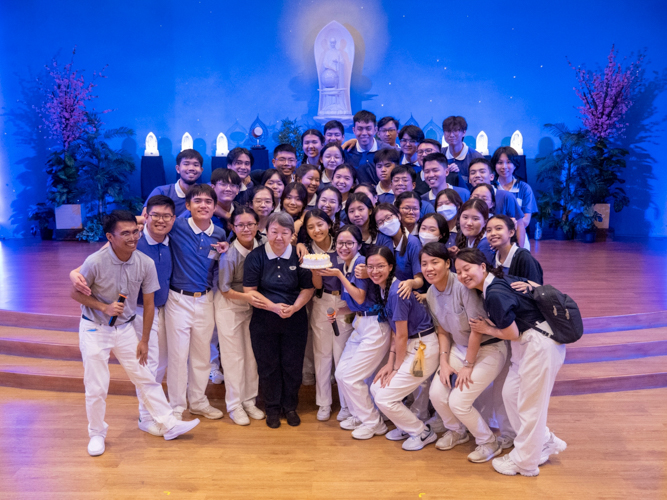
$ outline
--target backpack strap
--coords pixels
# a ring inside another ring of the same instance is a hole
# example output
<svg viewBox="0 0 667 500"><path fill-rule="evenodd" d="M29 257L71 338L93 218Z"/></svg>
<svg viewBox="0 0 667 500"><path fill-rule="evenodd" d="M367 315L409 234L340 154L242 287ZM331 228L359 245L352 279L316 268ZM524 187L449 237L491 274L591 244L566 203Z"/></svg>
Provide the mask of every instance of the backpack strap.
<svg viewBox="0 0 667 500"><path fill-rule="evenodd" d="M521 318L517 317L515 317L515 319L523 323L529 327L528 329L533 329L550 338L553 336L553 333L546 332L546 331L534 325L532 325L526 321ZM525 331L520 333L526 333L524 332L528 330L523 330Z"/></svg>

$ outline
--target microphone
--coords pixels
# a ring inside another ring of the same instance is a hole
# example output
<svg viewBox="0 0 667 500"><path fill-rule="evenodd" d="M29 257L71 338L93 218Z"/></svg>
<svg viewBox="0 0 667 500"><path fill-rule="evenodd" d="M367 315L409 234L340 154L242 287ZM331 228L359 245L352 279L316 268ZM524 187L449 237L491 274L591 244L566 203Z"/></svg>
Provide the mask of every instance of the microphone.
<svg viewBox="0 0 667 500"><path fill-rule="evenodd" d="M335 336L339 336L340 334L338 326L336 320L335 322L336 315L336 311L332 308L331 307L327 309L327 317L330 319L334 318L334 322L332 324L333 329Z"/></svg>
<svg viewBox="0 0 667 500"><path fill-rule="evenodd" d="M122 304L123 303L124 303L127 297L127 296L121 293L120 292L117 302ZM114 326L117 319L117 316L112 316L114 317L111 317L109 322L109 326L112 327Z"/></svg>

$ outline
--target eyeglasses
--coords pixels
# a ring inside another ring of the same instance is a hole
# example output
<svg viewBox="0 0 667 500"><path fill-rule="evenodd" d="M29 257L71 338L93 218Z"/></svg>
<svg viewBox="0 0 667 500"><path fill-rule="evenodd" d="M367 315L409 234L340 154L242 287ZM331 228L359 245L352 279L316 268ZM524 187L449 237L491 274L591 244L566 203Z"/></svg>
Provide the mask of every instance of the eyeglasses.
<svg viewBox="0 0 667 500"><path fill-rule="evenodd" d="M239 229L242 230L248 229L252 229L257 226L257 223L253 222L254 223L236 224L234 224L234 227Z"/></svg>
<svg viewBox="0 0 667 500"><path fill-rule="evenodd" d="M376 218L376 223L379 228L389 221L395 218L398 218L393 214L389 216L382 220L377 220Z"/></svg>
<svg viewBox="0 0 667 500"><path fill-rule="evenodd" d="M238 190L241 188L240 187L234 184L224 183L221 181L215 185L219 188L223 190Z"/></svg>
<svg viewBox="0 0 667 500"><path fill-rule="evenodd" d="M343 248L352 249L358 243L354 241L349 241L345 242L341 241L338 241L336 244L338 248Z"/></svg>
<svg viewBox="0 0 667 500"><path fill-rule="evenodd" d="M438 153L439 151L435 149L422 149L417 151L417 156L424 156L435 153Z"/></svg>
<svg viewBox="0 0 667 500"><path fill-rule="evenodd" d="M420 208L416 207L404 206L400 208L401 213L402 212L409 213L418 213L420 212Z"/></svg>
<svg viewBox="0 0 667 500"><path fill-rule="evenodd" d="M380 265L372 266L367 266L367 271L373 272L374 271L383 271L384 269L388 267L388 265L384 264Z"/></svg>
<svg viewBox="0 0 667 500"><path fill-rule="evenodd" d="M397 132L397 129L395 128L384 128L384 127L379 129L379 132L386 133L393 133Z"/></svg>
<svg viewBox="0 0 667 500"><path fill-rule="evenodd" d="M296 165L297 162L295 158L289 158L278 157L280 158L276 158L275 160L277 164L283 164Z"/></svg>
<svg viewBox="0 0 667 500"><path fill-rule="evenodd" d="M403 145L414 145L418 142L412 139L405 139L405 138L400 140L400 144Z"/></svg>
<svg viewBox="0 0 667 500"><path fill-rule="evenodd" d="M169 222L174 218L175 218L175 216L171 214L165 214L149 213L149 216L157 221L161 220L168 223Z"/></svg>
<svg viewBox="0 0 667 500"><path fill-rule="evenodd" d="M127 241L130 241L138 239L140 237L140 233L138 229L136 229L132 231L124 231L118 234L120 237Z"/></svg>

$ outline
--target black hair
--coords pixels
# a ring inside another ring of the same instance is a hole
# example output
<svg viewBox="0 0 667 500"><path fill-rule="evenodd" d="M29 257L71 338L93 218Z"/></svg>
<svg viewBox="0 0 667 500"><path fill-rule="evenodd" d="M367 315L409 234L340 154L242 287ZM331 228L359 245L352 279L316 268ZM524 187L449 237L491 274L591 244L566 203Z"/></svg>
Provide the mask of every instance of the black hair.
<svg viewBox="0 0 667 500"><path fill-rule="evenodd" d="M232 214L229 222L232 227L234 227L234 224L237 217L244 214L251 214L254 218L258 225L260 221L260 216L251 208L245 205L237 205L234 210ZM255 236L255 238L258 242L261 241L261 235L258 230ZM235 230L230 240L230 242L236 239L236 235Z"/></svg>
<svg viewBox="0 0 667 500"><path fill-rule="evenodd" d="M311 253L313 253L312 245L313 241L309 234L308 235L307 225L311 218L318 218L324 221L329 227L329 231L328 231L332 244L335 239L335 232L332 220L323 210L316 208L306 212L302 227L304 231L304 235L303 242ZM325 251L329 249L321 249Z"/></svg>
<svg viewBox="0 0 667 500"><path fill-rule="evenodd" d="M337 231L335 238L334 245L335 247L337 242L338 238L342 233L347 232L351 234L360 247L363 243L363 238L361 230L356 226L352 224L346 224Z"/></svg>
<svg viewBox="0 0 667 500"><path fill-rule="evenodd" d="M269 192L271 196L272 202L275 206L275 201L273 197L273 191L269 188L264 185L260 185L253 188L253 194L251 202L254 199L259 192L265 191Z"/></svg>
<svg viewBox="0 0 667 500"><path fill-rule="evenodd" d="M300 183L295 182L291 182L286 185L281 197L281 202L282 210L285 211L284 205L284 201L289 194L293 191L296 191L298 196L302 203L302 207L301 211L297 215L292 217L295 221L300 218L307 205L307 200L308 196L306 188Z"/></svg>
<svg viewBox="0 0 667 500"><path fill-rule="evenodd" d="M439 198L443 195L447 197L449 201L457 207L459 211L463 203L459 193L455 189L447 188L442 190L437 193L434 201L435 203L434 205L437 212L437 205L438 207Z"/></svg>
<svg viewBox="0 0 667 500"><path fill-rule="evenodd" d="M203 159L201 154L197 151L193 149L187 149L182 151L177 155L176 160L176 164L179 165L183 159L194 159L198 161L203 169Z"/></svg>
<svg viewBox="0 0 667 500"><path fill-rule="evenodd" d="M371 194L376 197L377 197L377 192L376 185L366 182L362 182L353 187L350 191L350 194L353 194L357 192L358 188L362 187L362 186L368 189Z"/></svg>
<svg viewBox="0 0 667 500"><path fill-rule="evenodd" d="M504 153L510 161L514 164L515 168L519 167L516 158L518 155L517 151L511 147L507 146L496 148L490 161L490 169L498 175L496 168L497 164L500 160L500 158Z"/></svg>
<svg viewBox="0 0 667 500"><path fill-rule="evenodd" d="M175 215L175 204L172 199L165 195L155 195L148 199L146 203L146 210L149 214L153 207L160 206L165 206L171 209L173 215Z"/></svg>
<svg viewBox="0 0 667 500"><path fill-rule="evenodd" d="M406 134L407 135L418 143L422 142L425 137L422 129L415 125L405 125L398 133L399 140L403 138Z"/></svg>
<svg viewBox="0 0 667 500"><path fill-rule="evenodd" d="M320 151L320 158L319 160L321 173L325 171L325 168L323 162L323 156L328 149L333 148L338 149L341 155L342 160L345 161L345 153L339 141L334 141L328 143L324 145Z"/></svg>
<svg viewBox="0 0 667 500"><path fill-rule="evenodd" d="M353 179L352 186L354 186L358 181L358 177L357 172L355 167L348 163L344 163L340 165L334 170L334 177L339 170L347 169L350 172Z"/></svg>
<svg viewBox="0 0 667 500"><path fill-rule="evenodd" d="M491 216L487 222L487 227L491 220L496 219L501 220L505 224L509 231L515 231L514 235L510 239L510 243L518 243L518 239L516 233L516 226L513 220L508 216L504 214L498 214Z"/></svg>
<svg viewBox="0 0 667 500"><path fill-rule="evenodd" d="M318 167L314 165L306 163L303 163L296 169L295 174L295 178L298 180L302 179L308 172L313 170L318 172L319 173L320 171Z"/></svg>
<svg viewBox="0 0 667 500"><path fill-rule="evenodd" d="M473 243L473 247L476 248L485 235L485 225L489 215L489 211L488 206L484 200L477 198L471 198L462 205L459 210L459 221L457 221L457 225L458 231L455 244L458 248L468 248L467 238L460 229L460 218L464 211L471 209L479 212L485 220L485 223L476 237Z"/></svg>
<svg viewBox="0 0 667 500"><path fill-rule="evenodd" d="M325 125L324 124L323 131L325 135L328 130L334 129L338 129L341 133L343 136L345 132L343 124L339 121L335 120L330 120L332 121L328 121Z"/></svg>
<svg viewBox="0 0 667 500"><path fill-rule="evenodd" d="M427 162L434 161L441 165L444 169L448 169L448 163L446 155L442 153L432 153L425 156L422 160L422 165L425 166Z"/></svg>
<svg viewBox="0 0 667 500"><path fill-rule="evenodd" d="M449 238L449 233L450 235L447 219L446 221L445 217L438 213L429 213L419 220L418 227L420 231L422 224L427 218L433 218L436 222L439 230L442 236L438 241L439 243L446 244Z"/></svg>
<svg viewBox="0 0 667 500"><path fill-rule="evenodd" d="M459 130L465 132L467 131L468 125L464 117L460 116L450 116L443 120L442 127L443 131L447 132L455 130Z"/></svg>
<svg viewBox="0 0 667 500"><path fill-rule="evenodd" d="M414 199L418 200L419 206L421 210L422 201L421 197L413 191L405 191L396 197L394 202L394 206L398 209L400 209L400 204L407 199Z"/></svg>
<svg viewBox="0 0 667 500"><path fill-rule="evenodd" d="M361 203L367 207L369 212L369 225L368 227L369 233L373 241L377 238L377 225L374 216L374 209L373 204L369 197L364 194L365 193L354 193L350 194L346 203L345 211L347 216L348 220L350 220L349 215L349 208L353 202L357 202Z"/></svg>
<svg viewBox="0 0 667 500"><path fill-rule="evenodd" d="M240 187L242 182L240 177L234 170L227 168L217 168L212 172L210 181L211 185L215 185L221 181L228 184L232 184Z"/></svg>
<svg viewBox="0 0 667 500"><path fill-rule="evenodd" d="M378 203L375 208L373 212L373 218L375 219L378 212L382 210L388 211L397 217L399 221L400 225L399 232L408 240L409 234L402 222L400 212L397 207L389 203ZM399 254L400 256L404 255L407 248L407 241L406 244L402 246L401 250Z"/></svg>
<svg viewBox="0 0 667 500"><path fill-rule="evenodd" d="M227 165L231 165L243 154L248 155L251 165L251 169L254 164L254 158L250 150L246 148L240 147L236 147L229 151L227 158Z"/></svg>
<svg viewBox="0 0 667 500"><path fill-rule="evenodd" d="M468 168L470 169L473 165L480 163L482 163L486 165L490 173L493 175L494 171L491 167L491 164L489 160L483 157L478 157L480 158L474 158L470 163Z"/></svg>
<svg viewBox="0 0 667 500"><path fill-rule="evenodd" d="M105 234L110 233L114 233L116 226L118 222L132 222L137 224L137 220L135 216L130 212L126 210L114 210L109 214L104 216L102 222L103 226L103 230Z"/></svg>
<svg viewBox="0 0 667 500"><path fill-rule="evenodd" d="M303 146L304 138L308 135L313 135L317 137L319 139L322 146L325 144L325 140L324 136L319 130L315 129L307 129L301 136L301 144L303 148ZM304 151L304 154L302 160L302 164L306 162L308 157L307 156Z"/></svg>
<svg viewBox="0 0 667 500"><path fill-rule="evenodd" d="M186 195L186 203L190 203L193 198L198 195L205 195L210 197L213 201L214 205L216 205L218 200L217 196L213 188L208 184L196 184L191 187L189 191Z"/></svg>
<svg viewBox="0 0 667 500"><path fill-rule="evenodd" d="M419 143L422 144L430 144L438 148L439 151L440 149L441 151L442 147L441 143L434 139L426 138Z"/></svg>
<svg viewBox="0 0 667 500"><path fill-rule="evenodd" d="M371 112L365 110L361 110L356 113L353 117L353 125L356 125L357 122L370 122L377 126L377 119L375 114Z"/></svg>
<svg viewBox="0 0 667 500"><path fill-rule="evenodd" d="M379 287L377 284L373 283L378 298L382 307L386 306L387 301L390 289L394 279L396 268L396 259L393 251L385 246L373 245L368 249L366 257L366 263L371 256L378 255L386 260L391 267L385 286L384 293L384 298L382 295Z"/></svg>
<svg viewBox="0 0 667 500"><path fill-rule="evenodd" d="M446 262L446 267L449 268L451 267L452 258L449 252L444 243L440 242L430 242L423 246L419 253L419 259L421 263L422 255L427 255L431 257L442 259Z"/></svg>
<svg viewBox="0 0 667 500"><path fill-rule="evenodd" d="M260 184L265 187L266 182L274 176L277 175L285 187L290 182L288 178L278 170L274 168L268 168L262 176ZM274 198L274 207L278 206L277 205L279 200Z"/></svg>
<svg viewBox="0 0 667 500"><path fill-rule="evenodd" d="M415 170L411 167L406 165L396 165L394 169L391 171L390 175L391 181L397 175L406 173L410 175L413 183L417 183L417 174Z"/></svg>
<svg viewBox="0 0 667 500"><path fill-rule="evenodd" d="M334 224L336 227L340 226L340 212L343 202L342 194L337 188L332 185L329 185L318 191L318 202L323 192L327 191L331 191L336 195L338 202L339 207L335 214L334 220Z"/></svg>
<svg viewBox="0 0 667 500"><path fill-rule="evenodd" d="M487 183L480 183L472 189L471 193L471 197L472 195L477 189L481 187L485 187L490 193L493 204L493 208L489 207L489 213L493 213L497 210L495 192L494 187Z"/></svg>
<svg viewBox="0 0 667 500"><path fill-rule="evenodd" d="M502 267L495 267L490 263L488 261L483 253L478 248L462 248L456 256L456 260L461 260L470 264L477 265L485 265L488 272L501 279L504 275Z"/></svg>
<svg viewBox="0 0 667 500"><path fill-rule="evenodd" d="M388 161L396 165L398 165L400 161L400 151L394 148L384 148L377 151L374 156L374 162L375 164L379 163L383 161Z"/></svg>
<svg viewBox="0 0 667 500"><path fill-rule="evenodd" d="M400 125L399 120L398 120L393 117L389 116L385 116L379 120L377 124L378 128L380 128L384 126L390 122L393 122L396 127L397 131L399 129Z"/></svg>
<svg viewBox="0 0 667 500"><path fill-rule="evenodd" d="M293 153L296 157L296 148L290 144L284 143L285 144L280 144L274 148L273 154L273 158L275 159L279 153L284 152Z"/></svg>

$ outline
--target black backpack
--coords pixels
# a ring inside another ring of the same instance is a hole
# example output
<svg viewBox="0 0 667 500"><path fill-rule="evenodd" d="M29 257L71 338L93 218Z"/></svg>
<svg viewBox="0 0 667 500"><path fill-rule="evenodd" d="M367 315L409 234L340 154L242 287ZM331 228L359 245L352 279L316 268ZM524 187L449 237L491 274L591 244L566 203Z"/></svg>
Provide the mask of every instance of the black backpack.
<svg viewBox="0 0 667 500"><path fill-rule="evenodd" d="M538 308L553 331L553 335L535 326L530 327L534 329L555 341L562 344L566 344L573 343L580 339L584 332L584 327L580 311L575 301L567 295L561 292L551 285L543 285L533 289L530 293Z"/></svg>

